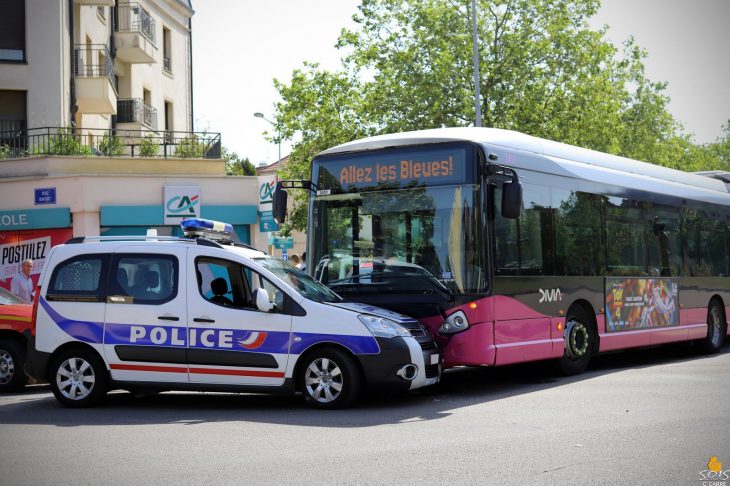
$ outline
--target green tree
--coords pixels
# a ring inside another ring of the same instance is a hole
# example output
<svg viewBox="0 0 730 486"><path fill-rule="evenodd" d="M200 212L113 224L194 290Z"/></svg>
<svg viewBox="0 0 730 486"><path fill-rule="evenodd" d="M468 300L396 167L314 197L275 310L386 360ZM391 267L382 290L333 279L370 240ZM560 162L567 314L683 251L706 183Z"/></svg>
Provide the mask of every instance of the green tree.
<svg viewBox="0 0 730 486"><path fill-rule="evenodd" d="M668 111L664 84L646 79L643 62L647 54L630 37L619 49L605 38L606 27L595 32L586 21L599 9L600 0L477 0L483 125L520 131L532 135L674 167L704 165L717 159L694 146ZM283 138L297 139L283 177L308 178L310 160L319 151L342 142L374 134L450 126L474 125L472 50L470 0L363 0L354 19L360 28L343 31L336 46L345 54L340 70L328 72L311 63L293 72L290 83L275 82L281 97L275 116ZM300 230L306 223L305 194L294 194L298 205L291 215L291 225Z"/></svg>
<svg viewBox="0 0 730 486"><path fill-rule="evenodd" d="M226 175L242 175L251 176L256 175L256 170L254 165L250 162L248 158L241 158L237 153L229 151L226 147L222 147L222 157L225 161Z"/></svg>
<svg viewBox="0 0 730 486"><path fill-rule="evenodd" d="M730 118L723 128L725 132L725 136L713 143L707 145L705 148L710 158L716 161L718 165L717 169L726 170L730 170Z"/></svg>

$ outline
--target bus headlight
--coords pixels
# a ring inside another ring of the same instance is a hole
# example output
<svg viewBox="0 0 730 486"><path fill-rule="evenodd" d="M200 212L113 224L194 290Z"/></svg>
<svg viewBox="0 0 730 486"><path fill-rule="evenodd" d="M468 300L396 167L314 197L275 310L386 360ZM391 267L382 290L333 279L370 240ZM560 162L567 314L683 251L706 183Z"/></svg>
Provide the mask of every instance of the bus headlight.
<svg viewBox="0 0 730 486"><path fill-rule="evenodd" d="M439 329L439 333L443 335L450 335L461 332L465 330L469 327L469 323L466 314L462 311L458 311L448 316Z"/></svg>
<svg viewBox="0 0 730 486"><path fill-rule="evenodd" d="M391 338L398 337L407 337L411 336L410 331L395 322L385 318L373 315L361 314L357 317L369 330L375 337Z"/></svg>

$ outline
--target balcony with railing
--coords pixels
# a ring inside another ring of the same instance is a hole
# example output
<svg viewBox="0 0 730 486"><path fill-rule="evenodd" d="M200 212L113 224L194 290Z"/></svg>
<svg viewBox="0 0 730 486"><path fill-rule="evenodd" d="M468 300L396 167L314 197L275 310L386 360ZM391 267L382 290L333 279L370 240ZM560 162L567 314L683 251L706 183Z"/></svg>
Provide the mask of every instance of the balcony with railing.
<svg viewBox="0 0 730 486"><path fill-rule="evenodd" d="M95 129L77 128L73 130L69 128L48 127L44 128L20 129L0 133L0 160L41 156L100 157L154 158L159 159L221 159L221 133L199 132L161 131L125 129Z"/></svg>
<svg viewBox="0 0 730 486"><path fill-rule="evenodd" d="M114 0L75 0L75 4L79 5L92 6L105 6L114 7Z"/></svg>
<svg viewBox="0 0 730 486"><path fill-rule="evenodd" d="M156 49L156 22L146 10L138 3L118 3L114 10L116 31L115 38L116 55L120 60L131 63L156 63L154 56Z"/></svg>
<svg viewBox="0 0 730 486"><path fill-rule="evenodd" d="M115 86L113 62L106 46L102 45L76 45L74 51L74 71L76 95L76 101L81 113L100 114L116 114L117 95Z"/></svg>
<svg viewBox="0 0 730 486"><path fill-rule="evenodd" d="M156 108L146 105L142 99L119 99L117 103L117 124L119 129L143 130L146 128L157 132L157 121L158 117Z"/></svg>

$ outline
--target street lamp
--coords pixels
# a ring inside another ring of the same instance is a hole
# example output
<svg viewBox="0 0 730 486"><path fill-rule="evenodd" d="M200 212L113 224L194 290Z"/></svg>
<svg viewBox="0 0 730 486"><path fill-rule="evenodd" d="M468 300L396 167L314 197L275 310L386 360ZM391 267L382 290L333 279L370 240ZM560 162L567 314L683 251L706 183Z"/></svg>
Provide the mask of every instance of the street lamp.
<svg viewBox="0 0 730 486"><path fill-rule="evenodd" d="M479 64L478 41L476 5L476 0L472 0L471 4L472 16L472 27L473 59L474 69L475 91L475 127L482 127L480 99L480 71Z"/></svg>
<svg viewBox="0 0 730 486"><path fill-rule="evenodd" d="M266 121L272 125L272 127L276 128L277 130L277 138L276 138L278 145L278 161L282 160L281 159L281 136L280 132L278 128L274 122L268 119L260 112L256 112L255 114L254 112L254 117L260 118Z"/></svg>

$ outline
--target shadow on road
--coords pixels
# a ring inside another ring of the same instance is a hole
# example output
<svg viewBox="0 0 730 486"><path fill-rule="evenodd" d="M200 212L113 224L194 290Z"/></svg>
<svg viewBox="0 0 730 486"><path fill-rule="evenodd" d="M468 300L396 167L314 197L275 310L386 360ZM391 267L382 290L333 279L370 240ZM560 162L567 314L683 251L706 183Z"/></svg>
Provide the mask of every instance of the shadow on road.
<svg viewBox="0 0 730 486"><path fill-rule="evenodd" d="M406 422L435 420L449 416L455 409L536 392L623 371L687 361L711 360L730 353L730 343L726 343L719 355L701 357L687 342L655 348L628 351L595 357L588 371L575 377L560 377L555 375L548 363L542 362L495 368L461 368L446 372L438 386L406 394L365 397L355 409L322 411L309 408L300 397L248 394L172 392L136 397L126 392L111 392L103 405L97 408L77 410L62 407L51 394L49 385L37 385L29 387L21 393L0 396L0 424L27 424L60 426L173 424L192 425L203 423L240 421L321 427L345 427L358 428Z"/></svg>

